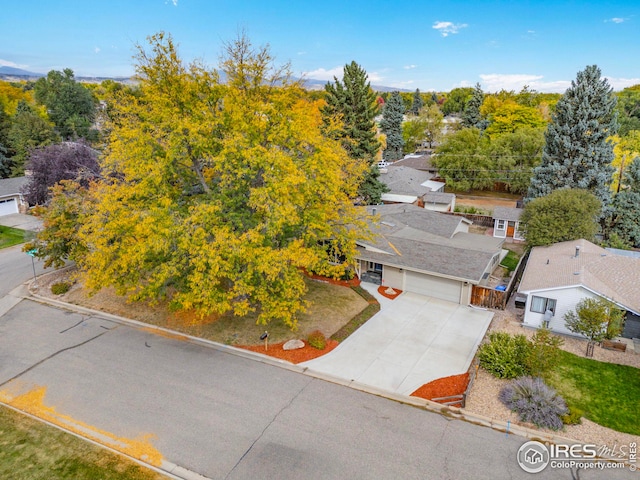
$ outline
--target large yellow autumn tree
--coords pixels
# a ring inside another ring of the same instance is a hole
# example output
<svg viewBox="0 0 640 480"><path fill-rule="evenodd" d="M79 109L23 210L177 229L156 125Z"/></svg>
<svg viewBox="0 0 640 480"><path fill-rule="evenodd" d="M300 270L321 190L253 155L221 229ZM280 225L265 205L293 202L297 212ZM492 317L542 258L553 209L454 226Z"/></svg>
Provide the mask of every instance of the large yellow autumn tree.
<svg viewBox="0 0 640 480"><path fill-rule="evenodd" d="M290 80L288 67L276 68L268 48L255 48L244 35L226 45L220 67L225 80L199 63L183 64L171 37L161 33L149 38L150 50L139 47L136 70L141 83L135 92L120 89L110 101L110 141L103 162L104 180L91 187L91 206L78 233L88 253L77 259L87 286L94 291L109 285L133 300L167 298L176 309L194 311L201 315L231 311L240 316L256 310L260 322L279 320L295 328L297 314L305 309L303 269L339 277L354 261L356 238L362 236L365 228L352 201L363 173L337 142L322 136L319 103L309 100L298 84Z"/></svg>

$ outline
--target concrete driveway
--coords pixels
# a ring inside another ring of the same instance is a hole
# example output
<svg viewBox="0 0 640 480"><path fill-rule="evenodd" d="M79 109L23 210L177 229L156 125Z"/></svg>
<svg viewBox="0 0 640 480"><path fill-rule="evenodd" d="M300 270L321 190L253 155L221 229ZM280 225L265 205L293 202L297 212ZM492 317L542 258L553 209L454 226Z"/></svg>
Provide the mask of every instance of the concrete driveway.
<svg viewBox="0 0 640 480"><path fill-rule="evenodd" d="M42 227L42 220L32 215L28 215L16 213L14 214L0 216L0 225L30 231L39 231Z"/></svg>
<svg viewBox="0 0 640 480"><path fill-rule="evenodd" d="M409 395L424 384L439 378L465 373L468 369L478 346L484 336L493 316L493 312L469 307L405 291L393 301L378 296L376 286L362 283L364 287L380 299L382 310L330 353L302 364L311 370L376 387L388 391L405 395Z"/></svg>

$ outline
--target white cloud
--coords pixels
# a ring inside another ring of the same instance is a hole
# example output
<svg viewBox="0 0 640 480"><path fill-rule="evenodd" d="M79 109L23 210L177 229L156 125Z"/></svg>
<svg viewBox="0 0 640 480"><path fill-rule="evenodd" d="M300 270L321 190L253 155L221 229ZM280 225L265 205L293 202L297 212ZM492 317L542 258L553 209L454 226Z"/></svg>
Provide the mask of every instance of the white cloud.
<svg viewBox="0 0 640 480"><path fill-rule="evenodd" d="M0 66L4 66L16 68L25 69L29 67L26 65L21 64L17 64L14 62L9 61L2 59L0 59Z"/></svg>
<svg viewBox="0 0 640 480"><path fill-rule="evenodd" d="M627 19L620 17L613 17L613 18L605 20L605 22L610 22L618 24L621 23L625 22Z"/></svg>
<svg viewBox="0 0 640 480"><path fill-rule="evenodd" d="M436 21L432 27L440 32L443 37L446 37L451 34L458 34L459 30L468 26L467 24L455 24L451 22Z"/></svg>
<svg viewBox="0 0 640 480"><path fill-rule="evenodd" d="M333 81L335 77L340 80L342 79L343 75L343 71L344 67L340 66L341 67L335 67L328 70L321 68L312 71L308 71L302 72L303 76L308 79L331 81ZM376 72L367 72L368 80L371 83L383 81L384 77Z"/></svg>
<svg viewBox="0 0 640 480"><path fill-rule="evenodd" d="M95 47L94 49L94 53L98 54L101 50L99 47Z"/></svg>
<svg viewBox="0 0 640 480"><path fill-rule="evenodd" d="M621 78L605 77L610 85L615 90L621 90L631 86L640 84L640 78L631 78L629 79L625 78Z"/></svg>
<svg viewBox="0 0 640 480"><path fill-rule="evenodd" d="M417 65L413 65L413 64L411 65L407 65L403 67L404 69L408 70L417 68Z"/></svg>
<svg viewBox="0 0 640 480"><path fill-rule="evenodd" d="M545 81L543 75L519 74L481 74L480 77L483 89L488 92L496 92L503 89L508 91L512 90L518 92L526 85L531 89L543 92L549 92L562 93L571 86L571 81L566 80L550 81ZM468 81L464 86L472 86Z"/></svg>
<svg viewBox="0 0 640 480"><path fill-rule="evenodd" d="M178 0L166 0L165 3L165 5L168 5L170 2L173 6L177 6L178 4Z"/></svg>
<svg viewBox="0 0 640 480"><path fill-rule="evenodd" d="M328 81L333 80L334 77L341 79L343 74L343 67L342 66L338 67L335 67L326 71L324 68L315 69L317 70L303 72L303 76L310 79L321 80L326 80Z"/></svg>

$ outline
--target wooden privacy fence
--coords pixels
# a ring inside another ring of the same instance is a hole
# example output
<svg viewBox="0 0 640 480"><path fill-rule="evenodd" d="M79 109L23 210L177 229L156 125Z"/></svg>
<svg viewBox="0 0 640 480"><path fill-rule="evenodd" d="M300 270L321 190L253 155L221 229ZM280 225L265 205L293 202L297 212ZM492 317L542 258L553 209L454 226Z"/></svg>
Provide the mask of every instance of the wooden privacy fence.
<svg viewBox="0 0 640 480"><path fill-rule="evenodd" d="M528 253L521 257L517 266L505 290L503 291L492 288L474 285L472 286L471 301L471 305L489 308L496 308L504 310L509 299L515 287L523 272L528 257Z"/></svg>
<svg viewBox="0 0 640 480"><path fill-rule="evenodd" d="M484 227L493 228L494 226L494 220L492 216L476 214L472 214L460 212L442 212L450 215L457 216L461 216L471 221L476 225L479 225Z"/></svg>

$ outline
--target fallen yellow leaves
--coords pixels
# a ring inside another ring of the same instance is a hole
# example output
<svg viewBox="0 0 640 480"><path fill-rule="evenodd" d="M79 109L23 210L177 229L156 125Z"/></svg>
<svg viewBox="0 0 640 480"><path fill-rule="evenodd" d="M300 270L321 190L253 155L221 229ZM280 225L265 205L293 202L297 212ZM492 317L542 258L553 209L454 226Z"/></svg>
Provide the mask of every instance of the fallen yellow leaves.
<svg viewBox="0 0 640 480"><path fill-rule="evenodd" d="M122 453L141 460L157 467L161 466L163 458L161 453L151 444L154 434L144 434L137 438L131 439L117 436L109 432L92 426L56 411L55 407L45 405L46 387L42 386L35 386L24 392L26 386L20 382L13 382L8 389L0 390L0 401L17 409L32 415L67 430L111 448Z"/></svg>

